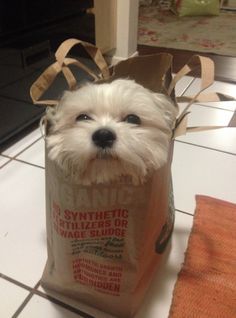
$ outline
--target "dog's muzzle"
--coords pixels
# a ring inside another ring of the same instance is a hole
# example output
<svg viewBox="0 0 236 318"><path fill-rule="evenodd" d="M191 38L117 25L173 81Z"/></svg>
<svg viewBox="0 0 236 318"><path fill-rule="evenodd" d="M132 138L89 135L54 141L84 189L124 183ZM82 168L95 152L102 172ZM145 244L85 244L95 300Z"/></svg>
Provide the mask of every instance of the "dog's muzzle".
<svg viewBox="0 0 236 318"><path fill-rule="evenodd" d="M95 131L92 136L93 143L97 146L104 149L106 148L110 148L112 147L115 140L116 140L116 136L114 132L106 128L102 128Z"/></svg>

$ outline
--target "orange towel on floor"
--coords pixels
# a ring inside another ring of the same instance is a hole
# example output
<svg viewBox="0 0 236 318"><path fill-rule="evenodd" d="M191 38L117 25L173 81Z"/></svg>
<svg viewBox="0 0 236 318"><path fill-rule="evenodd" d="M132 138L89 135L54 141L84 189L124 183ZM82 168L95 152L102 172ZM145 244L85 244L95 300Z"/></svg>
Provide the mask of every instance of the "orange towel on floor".
<svg viewBox="0 0 236 318"><path fill-rule="evenodd" d="M175 286L169 318L236 318L236 204L235 204L204 196L196 196L197 204L192 231L190 235L189 241L184 263Z"/></svg>

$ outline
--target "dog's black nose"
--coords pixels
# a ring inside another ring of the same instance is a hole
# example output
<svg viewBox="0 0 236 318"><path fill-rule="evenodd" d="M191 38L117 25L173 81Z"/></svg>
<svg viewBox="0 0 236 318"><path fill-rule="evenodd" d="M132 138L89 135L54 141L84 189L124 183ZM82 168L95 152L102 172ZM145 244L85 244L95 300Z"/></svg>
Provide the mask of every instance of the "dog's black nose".
<svg viewBox="0 0 236 318"><path fill-rule="evenodd" d="M92 136L92 139L95 145L102 148L111 147L116 139L116 137L115 133L110 130L106 128L101 128L94 132Z"/></svg>

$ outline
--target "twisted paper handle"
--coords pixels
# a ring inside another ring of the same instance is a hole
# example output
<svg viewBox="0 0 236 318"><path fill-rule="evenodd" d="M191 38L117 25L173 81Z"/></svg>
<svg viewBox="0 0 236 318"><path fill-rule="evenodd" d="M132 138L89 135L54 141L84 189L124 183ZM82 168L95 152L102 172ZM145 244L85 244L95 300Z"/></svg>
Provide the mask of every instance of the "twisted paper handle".
<svg viewBox="0 0 236 318"><path fill-rule="evenodd" d="M56 61L45 70L38 78L33 84L30 89L30 94L34 104L43 105L53 106L58 104L58 100L40 100L44 93L47 91L54 81L58 74L62 72L68 84L68 89L73 89L77 86L77 82L74 76L69 67L70 65L74 65L81 69L91 76L94 80L103 79L107 79L110 75L108 66L105 60L102 55L101 51L95 46L89 43L80 40L74 39L68 39L61 44L55 54ZM99 69L102 74L99 75L78 60L73 58L66 57L72 48L77 45L82 45Z"/></svg>
<svg viewBox="0 0 236 318"><path fill-rule="evenodd" d="M226 95L218 93L211 93L207 94L203 93L206 89L210 87L214 82L214 62L209 58L197 55L194 55L184 67L176 74L172 80L168 89L168 94L170 95L179 80L189 73L197 68L201 68L201 87L199 91L195 96L191 97L186 96L176 97L177 102L188 102L187 106L186 106L182 112L178 117L176 121L176 125L174 133L174 138L185 134L189 132L197 132L201 131L212 130L221 128L232 127L232 125L226 126L210 126L188 127L187 124L187 118L189 113L189 109L194 102L215 102L224 100L235 100L233 97Z"/></svg>

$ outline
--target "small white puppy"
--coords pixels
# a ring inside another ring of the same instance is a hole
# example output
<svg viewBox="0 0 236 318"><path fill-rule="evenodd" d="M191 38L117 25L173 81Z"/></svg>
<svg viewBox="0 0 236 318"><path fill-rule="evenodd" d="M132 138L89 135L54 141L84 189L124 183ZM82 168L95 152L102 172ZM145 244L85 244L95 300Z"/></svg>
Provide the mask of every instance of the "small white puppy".
<svg viewBox="0 0 236 318"><path fill-rule="evenodd" d="M66 175L74 179L76 183L87 185L94 183L105 183L119 180L122 176L128 176L134 184L142 183L154 171L166 163L173 128L177 113L176 108L168 97L152 92L131 80L119 79L110 83L96 84L87 84L77 90L65 92L58 106L47 111L46 118L49 124L49 130L46 140L50 159L56 162Z"/></svg>

